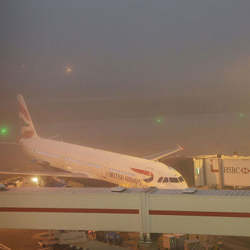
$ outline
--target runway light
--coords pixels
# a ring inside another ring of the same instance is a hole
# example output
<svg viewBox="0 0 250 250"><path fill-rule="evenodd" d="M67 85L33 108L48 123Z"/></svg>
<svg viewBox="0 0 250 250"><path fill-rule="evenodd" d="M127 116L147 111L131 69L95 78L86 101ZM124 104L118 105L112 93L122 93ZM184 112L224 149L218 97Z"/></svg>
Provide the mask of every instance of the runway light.
<svg viewBox="0 0 250 250"><path fill-rule="evenodd" d="M37 184L38 184L38 177L33 177L31 178L32 182L33 182Z"/></svg>
<svg viewBox="0 0 250 250"><path fill-rule="evenodd" d="M245 114L241 112L240 114L239 112L239 117L241 118L245 118L247 116Z"/></svg>
<svg viewBox="0 0 250 250"><path fill-rule="evenodd" d="M0 130L1 135L4 136L8 134L8 128L6 127L2 127Z"/></svg>
<svg viewBox="0 0 250 250"><path fill-rule="evenodd" d="M72 72L73 71L72 66L65 66L65 73L68 75L70 75Z"/></svg>
<svg viewBox="0 0 250 250"><path fill-rule="evenodd" d="M157 117L156 119L155 117L155 122L159 124L163 122L164 118L163 120L163 117Z"/></svg>

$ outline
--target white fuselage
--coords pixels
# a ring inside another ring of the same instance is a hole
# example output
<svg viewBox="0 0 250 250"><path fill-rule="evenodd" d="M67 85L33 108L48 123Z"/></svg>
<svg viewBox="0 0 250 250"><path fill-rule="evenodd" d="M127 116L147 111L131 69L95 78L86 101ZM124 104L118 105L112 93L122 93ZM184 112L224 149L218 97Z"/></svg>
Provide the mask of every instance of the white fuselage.
<svg viewBox="0 0 250 250"><path fill-rule="evenodd" d="M111 152L73 144L38 137L34 137L29 139L22 139L20 142L24 149L33 159L70 172L87 175L87 177L103 180L117 184L121 186L132 187L146 187L153 186L161 188L170 188L175 189L186 188L187 184L179 173L171 167L159 162Z"/></svg>

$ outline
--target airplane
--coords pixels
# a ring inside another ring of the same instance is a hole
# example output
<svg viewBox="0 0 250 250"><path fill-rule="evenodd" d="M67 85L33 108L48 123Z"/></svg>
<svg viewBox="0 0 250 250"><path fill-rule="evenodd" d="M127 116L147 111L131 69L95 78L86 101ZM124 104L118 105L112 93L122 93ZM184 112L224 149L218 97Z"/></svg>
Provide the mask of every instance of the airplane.
<svg viewBox="0 0 250 250"><path fill-rule="evenodd" d="M54 140L40 137L36 131L29 111L22 95L18 95L17 98L19 106L19 116L24 123L21 129L21 137L19 143L26 154L27 154L37 163L43 166L56 168L65 171L63 172L43 174L46 175L53 175L59 177L79 177L102 180L116 184L123 187L138 188L156 187L166 189L184 189L188 187L186 182L179 172L171 167L159 162L159 160L179 151L183 149L179 144L176 150L169 152L165 152L153 155L146 159L107 151ZM1 174L9 174L14 172L1 172ZM19 172L15 174L23 174Z"/></svg>

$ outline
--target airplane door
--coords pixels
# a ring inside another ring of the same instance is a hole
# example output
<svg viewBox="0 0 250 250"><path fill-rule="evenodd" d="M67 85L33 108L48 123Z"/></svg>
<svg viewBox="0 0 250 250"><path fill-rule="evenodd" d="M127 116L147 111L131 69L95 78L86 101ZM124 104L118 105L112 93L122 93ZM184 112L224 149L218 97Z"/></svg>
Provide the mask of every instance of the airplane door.
<svg viewBox="0 0 250 250"><path fill-rule="evenodd" d="M72 169L72 162L70 160L71 150L69 150L68 148L62 151L64 151L62 162L62 165L63 169L67 170L65 171L70 171L71 173Z"/></svg>

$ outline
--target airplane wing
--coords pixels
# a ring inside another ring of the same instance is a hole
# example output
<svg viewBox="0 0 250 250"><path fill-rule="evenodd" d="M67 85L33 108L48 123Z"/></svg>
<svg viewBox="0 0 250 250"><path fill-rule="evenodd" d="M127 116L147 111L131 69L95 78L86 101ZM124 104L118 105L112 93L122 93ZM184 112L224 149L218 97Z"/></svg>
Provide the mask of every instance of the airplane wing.
<svg viewBox="0 0 250 250"><path fill-rule="evenodd" d="M26 172L16 171L18 172L10 171L0 171L0 174L11 175L17 175L32 176L36 175L40 176L44 176L61 177L65 177L80 178L97 179L96 177L88 174L76 173L67 172L45 171L36 171Z"/></svg>
<svg viewBox="0 0 250 250"><path fill-rule="evenodd" d="M184 149L182 146L178 145L176 145L178 146L174 149L170 151L169 150L147 156L144 156L145 159L153 160L155 161L159 161L159 160L167 157L180 151Z"/></svg>

